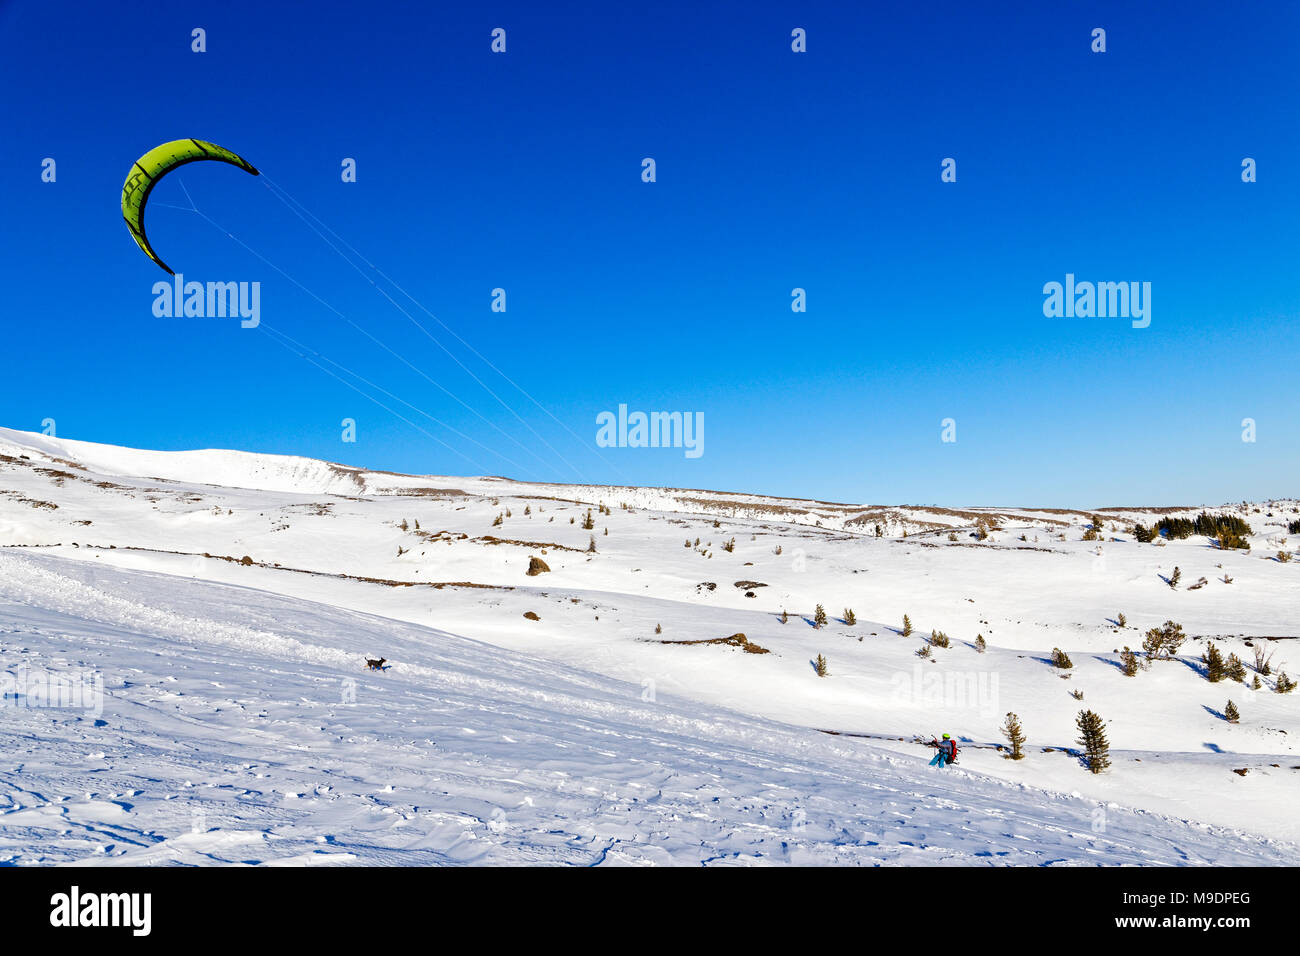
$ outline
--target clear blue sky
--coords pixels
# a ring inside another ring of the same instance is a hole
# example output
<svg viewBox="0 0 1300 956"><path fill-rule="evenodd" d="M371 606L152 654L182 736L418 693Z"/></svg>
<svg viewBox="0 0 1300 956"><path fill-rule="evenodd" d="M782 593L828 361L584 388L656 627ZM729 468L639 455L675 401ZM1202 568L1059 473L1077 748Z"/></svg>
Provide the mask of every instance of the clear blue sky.
<svg viewBox="0 0 1300 956"><path fill-rule="evenodd" d="M391 470L730 489L866 502L1073 505L1212 502L1300 492L1298 131L1300 8L1290 3L819 4L313 3L76 3L0 0L0 138L8 222L0 237L7 355L0 424L32 430L55 418L59 436L162 449L221 447L308 455ZM262 320L473 439L475 445L351 378L351 382L467 455L463 458L282 347L271 334L219 319L154 319L152 285L166 276L137 249L119 215L120 188L133 160L158 143L188 136L212 141L243 154L554 414L552 419L421 312L410 311L525 421L505 409L288 209L262 181L215 162L178 169L155 189L146 223L159 254L189 279L261 281ZM1044 318L1042 286L1070 272L1088 280L1152 282L1152 325L1136 331L1125 318ZM704 455L688 460L680 449L596 449L596 417L619 406L704 413ZM198 208L391 349L386 350L185 206L182 182ZM790 312L792 288L807 289L807 314ZM940 183L942 158L957 159L957 183ZM492 28L507 29L507 53L489 51ZM807 29L808 53L790 51L792 28ZM1090 52L1092 28L1107 29L1107 53ZM1242 158L1258 161L1258 183L1241 182ZM344 417L358 420L357 444L340 441ZM192 28L207 30L207 53L190 52ZM357 159L358 182L341 182L342 158ZM657 160L657 183L641 182L642 158ZM43 158L57 160L57 182L41 182ZM956 419L957 442L942 443L940 422ZM1245 417L1257 420L1257 442L1240 441ZM489 309L495 287L507 291L506 313Z"/></svg>

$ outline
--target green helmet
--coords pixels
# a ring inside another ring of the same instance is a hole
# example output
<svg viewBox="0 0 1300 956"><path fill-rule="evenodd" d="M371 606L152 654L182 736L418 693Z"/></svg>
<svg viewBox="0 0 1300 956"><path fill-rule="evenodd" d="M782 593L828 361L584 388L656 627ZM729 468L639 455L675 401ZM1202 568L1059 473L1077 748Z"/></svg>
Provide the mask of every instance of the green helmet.
<svg viewBox="0 0 1300 956"><path fill-rule="evenodd" d="M946 740L950 738L950 734L946 733L942 734L942 738Z"/></svg>

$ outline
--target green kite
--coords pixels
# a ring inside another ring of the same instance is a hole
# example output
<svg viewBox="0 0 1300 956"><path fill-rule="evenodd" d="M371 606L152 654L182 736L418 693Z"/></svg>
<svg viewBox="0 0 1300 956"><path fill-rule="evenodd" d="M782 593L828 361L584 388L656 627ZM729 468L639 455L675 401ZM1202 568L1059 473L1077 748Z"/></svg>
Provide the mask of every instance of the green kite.
<svg viewBox="0 0 1300 956"><path fill-rule="evenodd" d="M221 161L238 167L255 176L260 172L240 156L215 144L195 139L182 139L157 146L138 159L134 164L124 184L121 203L123 216L133 237L141 249L167 273L174 275L174 271L163 262L151 247L145 232L143 220L146 203L151 191L159 179L175 168L193 162L207 160Z"/></svg>

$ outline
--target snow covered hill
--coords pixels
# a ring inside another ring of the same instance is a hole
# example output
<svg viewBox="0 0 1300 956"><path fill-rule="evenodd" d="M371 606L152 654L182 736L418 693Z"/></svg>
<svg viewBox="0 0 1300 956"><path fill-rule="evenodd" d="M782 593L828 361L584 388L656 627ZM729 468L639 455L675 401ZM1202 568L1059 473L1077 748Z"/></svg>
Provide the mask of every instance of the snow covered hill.
<svg viewBox="0 0 1300 956"><path fill-rule="evenodd" d="M504 479L402 476L305 459L222 451L145 452L0 429L0 678L9 690L0 713L0 860L137 862L996 863L1300 863L1300 823L1288 809L1300 774L1298 695L1273 692L1279 671L1299 672L1300 564L1277 559L1295 545L1300 506L1290 500L1211 508L1249 521L1251 551L1222 551L1202 537L1139 545L1127 526L1198 508L1105 510L1102 540L1083 540L1090 513L1068 510L885 508L698 491L528 484ZM1116 652L1166 620L1179 621L1190 638L1177 658L1126 678ZM1087 706L1108 720L1113 769L1089 775L1076 755L1074 715ZM1260 684L1207 681L1199 656L1210 640L1253 666L1256 649L1273 659ZM961 766L938 773L911 736L948 730L963 743ZM1025 761L1004 760L998 726L1014 709L1030 737ZM70 684L90 691L91 705L39 706L42 694ZM933 630L947 633L951 645L916 656ZM1053 647L1074 659L1068 672L1050 665ZM1238 724L1222 719L1228 698L1242 711ZM365 657L389 659L385 672L364 670ZM818 678L810 663L823 653L831 674ZM812 627L818 603L830 620ZM551 570L529 576L532 558Z"/></svg>

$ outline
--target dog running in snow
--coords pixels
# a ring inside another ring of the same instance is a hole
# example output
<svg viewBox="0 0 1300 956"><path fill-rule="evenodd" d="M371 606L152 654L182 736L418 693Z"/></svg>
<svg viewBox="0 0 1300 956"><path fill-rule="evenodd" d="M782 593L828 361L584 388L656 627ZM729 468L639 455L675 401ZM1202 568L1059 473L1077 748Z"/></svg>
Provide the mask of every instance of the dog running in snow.
<svg viewBox="0 0 1300 956"><path fill-rule="evenodd" d="M386 662L386 658L381 658L379 659L367 659L366 662L368 669L373 670L383 670L383 666Z"/></svg>

